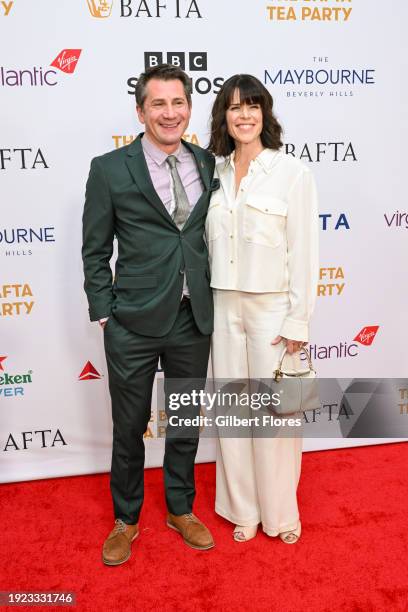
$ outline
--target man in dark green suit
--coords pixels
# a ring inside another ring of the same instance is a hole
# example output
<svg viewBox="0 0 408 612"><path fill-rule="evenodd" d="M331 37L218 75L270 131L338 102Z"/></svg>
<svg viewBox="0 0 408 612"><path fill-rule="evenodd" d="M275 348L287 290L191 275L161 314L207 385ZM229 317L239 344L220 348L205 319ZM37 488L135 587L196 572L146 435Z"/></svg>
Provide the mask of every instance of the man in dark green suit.
<svg viewBox="0 0 408 612"><path fill-rule="evenodd" d="M91 321L98 321L103 328L112 402L113 439L111 487L116 523L103 546L103 562L108 565L117 565L129 559L132 541L139 535L138 522L143 500L144 446L143 435L150 420L152 388L160 358L165 378L189 380L206 378L210 337L213 327L213 308L209 277L208 255L204 237L204 227L211 191L219 186L213 181L214 159L207 151L180 140L189 122L191 110L191 84L186 74L174 66L163 65L149 69L140 75L136 90L137 112L146 130L132 144L93 159L87 184L83 223L83 255L85 283ZM168 514L167 525L181 534L185 542L195 549L208 549L215 545L210 533L191 511L195 494L194 465L198 442L198 432L192 437L167 437L163 467ZM110 263L115 235L118 242L118 255L113 284ZM198 414L198 409L191 406L179 410L179 416Z"/></svg>

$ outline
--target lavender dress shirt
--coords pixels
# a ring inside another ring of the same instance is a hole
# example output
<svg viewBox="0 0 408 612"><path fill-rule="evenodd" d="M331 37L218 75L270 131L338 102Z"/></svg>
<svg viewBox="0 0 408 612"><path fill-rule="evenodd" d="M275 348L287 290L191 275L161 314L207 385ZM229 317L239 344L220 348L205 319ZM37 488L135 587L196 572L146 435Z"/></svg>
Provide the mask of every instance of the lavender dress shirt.
<svg viewBox="0 0 408 612"><path fill-rule="evenodd" d="M175 204L172 181L169 165L166 162L168 154L164 152L153 144L145 134L142 139L142 145L151 179L154 187L157 193L170 215L174 212ZM190 205L190 213L203 192L203 188L201 180L194 156L181 142L179 148L172 154L178 159L177 169L187 195Z"/></svg>

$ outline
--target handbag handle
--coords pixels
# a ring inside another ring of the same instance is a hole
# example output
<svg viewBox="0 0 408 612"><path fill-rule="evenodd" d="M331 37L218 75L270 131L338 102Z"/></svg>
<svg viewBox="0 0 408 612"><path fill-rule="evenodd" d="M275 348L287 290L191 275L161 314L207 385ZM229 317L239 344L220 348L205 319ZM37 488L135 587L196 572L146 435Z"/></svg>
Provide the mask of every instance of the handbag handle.
<svg viewBox="0 0 408 612"><path fill-rule="evenodd" d="M287 346L285 346L282 352L278 366L274 373L274 378L275 382L279 382L283 378L284 374L287 376L295 377L299 377L304 375L304 373L296 373L298 372L288 374L283 372L282 367L284 358L287 352ZM308 363L309 368L309 372L315 372L309 351L304 347L300 348L300 352L303 352L306 356Z"/></svg>

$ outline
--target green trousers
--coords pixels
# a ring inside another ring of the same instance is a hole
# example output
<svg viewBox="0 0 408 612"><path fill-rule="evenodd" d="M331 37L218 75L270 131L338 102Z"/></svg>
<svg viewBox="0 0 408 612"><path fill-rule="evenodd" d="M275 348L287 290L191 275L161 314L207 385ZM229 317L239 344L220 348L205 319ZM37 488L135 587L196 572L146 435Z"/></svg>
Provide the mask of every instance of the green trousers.
<svg viewBox="0 0 408 612"><path fill-rule="evenodd" d="M109 319L104 330L105 349L108 367L110 392L112 403L113 435L111 486L115 517L130 525L138 522L144 495L144 470L145 450L143 437L151 416L152 388L160 358L165 378L180 379L206 379L210 342L210 336L201 334L195 324L189 300L183 299L174 326L168 334L159 338L144 336L131 332L119 324L112 315ZM169 512L176 515L192 512L193 501L195 496L194 465L198 444L198 430L196 436L182 438L166 437L164 460L163 464L166 501ZM199 414L199 407L188 406L179 410L179 416L195 416Z"/></svg>

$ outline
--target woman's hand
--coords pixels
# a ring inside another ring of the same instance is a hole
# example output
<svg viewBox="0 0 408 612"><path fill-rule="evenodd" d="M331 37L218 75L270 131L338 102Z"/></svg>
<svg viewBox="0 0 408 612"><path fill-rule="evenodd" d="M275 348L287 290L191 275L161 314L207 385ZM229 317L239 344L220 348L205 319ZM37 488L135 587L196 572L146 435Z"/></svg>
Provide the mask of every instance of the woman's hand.
<svg viewBox="0 0 408 612"><path fill-rule="evenodd" d="M290 355L301 350L305 343L301 341L292 340L285 338L281 336L277 336L271 343L273 345L279 344L282 340L286 345L287 351Z"/></svg>

